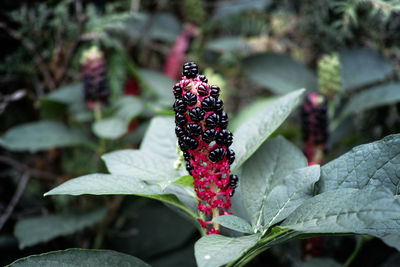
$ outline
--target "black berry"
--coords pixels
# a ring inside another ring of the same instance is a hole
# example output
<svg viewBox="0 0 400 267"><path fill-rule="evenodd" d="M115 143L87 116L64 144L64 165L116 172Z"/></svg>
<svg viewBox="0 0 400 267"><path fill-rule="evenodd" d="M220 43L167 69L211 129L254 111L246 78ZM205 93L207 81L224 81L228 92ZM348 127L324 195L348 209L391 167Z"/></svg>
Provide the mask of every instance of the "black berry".
<svg viewBox="0 0 400 267"><path fill-rule="evenodd" d="M223 101L219 99L216 99L215 103L214 104L214 111L218 113L221 113L223 110Z"/></svg>
<svg viewBox="0 0 400 267"><path fill-rule="evenodd" d="M202 81L206 83L208 82L208 80L205 75L199 75L198 78Z"/></svg>
<svg viewBox="0 0 400 267"><path fill-rule="evenodd" d="M224 145L229 147L232 143L233 141L233 137L232 133L228 130L227 129L223 129L217 134L216 139L216 143L220 145Z"/></svg>
<svg viewBox="0 0 400 267"><path fill-rule="evenodd" d="M187 108L187 106L185 102L181 99L176 99L175 103L174 104L174 111L177 113L182 113L186 112Z"/></svg>
<svg viewBox="0 0 400 267"><path fill-rule="evenodd" d="M228 116L226 112L222 112L220 116L219 126L223 129L227 128L228 124Z"/></svg>
<svg viewBox="0 0 400 267"><path fill-rule="evenodd" d="M184 95L183 99L186 103L188 106L192 106L196 104L197 103L197 99L196 95L191 92L189 92Z"/></svg>
<svg viewBox="0 0 400 267"><path fill-rule="evenodd" d="M208 157L209 157L209 159L213 162L217 162L223 159L223 158L225 154L225 150L222 148L215 148L215 149L211 151Z"/></svg>
<svg viewBox="0 0 400 267"><path fill-rule="evenodd" d="M202 136L202 140L207 143L209 143L213 141L214 141L216 134L216 130L214 129L208 129L206 130L205 130Z"/></svg>
<svg viewBox="0 0 400 267"><path fill-rule="evenodd" d="M205 116L205 112L204 112L198 107L194 108L189 112L189 114L190 118L195 122L200 122L204 117Z"/></svg>
<svg viewBox="0 0 400 267"><path fill-rule="evenodd" d="M197 148L198 146L198 142L193 138L186 136L184 137L183 138L183 142L186 144L187 148L193 150Z"/></svg>
<svg viewBox="0 0 400 267"><path fill-rule="evenodd" d="M183 65L183 75L187 77L188 78L195 78L198 73L198 69L197 65L193 62L188 62Z"/></svg>
<svg viewBox="0 0 400 267"><path fill-rule="evenodd" d="M186 127L187 130L189 135L194 136L198 136L202 134L202 127L200 125L193 123L189 124Z"/></svg>
<svg viewBox="0 0 400 267"><path fill-rule="evenodd" d="M175 123L179 126L183 126L187 123L187 119L185 114L177 113L175 117Z"/></svg>
<svg viewBox="0 0 400 267"><path fill-rule="evenodd" d="M214 109L215 99L212 97L207 97L203 99L202 104L202 108L205 112L212 111Z"/></svg>
<svg viewBox="0 0 400 267"><path fill-rule="evenodd" d="M175 129L176 136L179 138L183 137L185 135L185 131L182 127L178 126L176 126Z"/></svg>
<svg viewBox="0 0 400 267"><path fill-rule="evenodd" d="M217 126L219 122L219 115L218 115L214 113L210 115L206 118L206 126L211 127L209 128L213 128Z"/></svg>
<svg viewBox="0 0 400 267"><path fill-rule="evenodd" d="M230 165L234 162L235 158L235 153L232 149L228 149L227 152L227 158Z"/></svg>
<svg viewBox="0 0 400 267"><path fill-rule="evenodd" d="M185 160L188 162L190 161L191 157L190 153L186 151L183 151L183 155Z"/></svg>
<svg viewBox="0 0 400 267"><path fill-rule="evenodd" d="M208 93L207 87L204 85L202 84L198 86L197 91L200 96L206 96Z"/></svg>
<svg viewBox="0 0 400 267"><path fill-rule="evenodd" d="M220 88L218 86L214 85L212 85L211 88L210 95L215 98L218 98L220 93Z"/></svg>
<svg viewBox="0 0 400 267"><path fill-rule="evenodd" d="M180 98L182 94L183 91L182 88L181 88L179 83L178 83L174 85L173 90L173 91L175 98Z"/></svg>
<svg viewBox="0 0 400 267"><path fill-rule="evenodd" d="M186 169L191 176L192 174L192 172L194 168L193 167L189 162L186 162Z"/></svg>

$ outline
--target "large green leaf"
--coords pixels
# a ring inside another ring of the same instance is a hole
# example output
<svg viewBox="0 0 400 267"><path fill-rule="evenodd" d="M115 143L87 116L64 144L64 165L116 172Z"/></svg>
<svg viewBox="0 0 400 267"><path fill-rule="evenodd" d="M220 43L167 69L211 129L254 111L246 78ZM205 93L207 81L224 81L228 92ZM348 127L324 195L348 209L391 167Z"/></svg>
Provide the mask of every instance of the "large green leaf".
<svg viewBox="0 0 400 267"><path fill-rule="evenodd" d="M381 237L381 240L387 245L397 249L399 252L400 250L400 234L388 234Z"/></svg>
<svg viewBox="0 0 400 267"><path fill-rule="evenodd" d="M254 54L244 59L242 63L244 70L251 80L260 85L270 90L276 94L285 94L300 88L305 88L308 90L315 90L319 87L315 75L306 66L287 55L270 53L264 53L262 54Z"/></svg>
<svg viewBox="0 0 400 267"><path fill-rule="evenodd" d="M110 117L112 118L108 118L97 121L92 124L92 130L95 135L102 138L111 139L115 139L119 138L125 133L127 129L127 125L124 121L120 119L115 117Z"/></svg>
<svg viewBox="0 0 400 267"><path fill-rule="evenodd" d="M148 36L153 39L158 39L158 40L174 42L178 36L181 30L181 24L177 18L171 13L165 13L161 12L161 13L155 15L150 29L147 36Z"/></svg>
<svg viewBox="0 0 400 267"><path fill-rule="evenodd" d="M49 100L58 102L66 104L73 104L79 101L83 102L83 94L82 89L83 91L82 83L74 83L60 88L46 95L45 97L41 98L41 102L43 100Z"/></svg>
<svg viewBox="0 0 400 267"><path fill-rule="evenodd" d="M285 227L306 233L348 233L367 234L380 237L389 234L398 234L400 230L400 200L391 194L389 190L383 187L378 188L370 187L359 189L346 188L325 192L307 200L290 215L280 226Z"/></svg>
<svg viewBox="0 0 400 267"><path fill-rule="evenodd" d="M161 73L152 70L144 69L139 70L140 79L146 86L149 89L158 97L159 101L162 105L171 107L174 101L174 99L172 91L172 87L174 83L171 79Z"/></svg>
<svg viewBox="0 0 400 267"><path fill-rule="evenodd" d="M357 48L353 49L346 49L341 51L340 53L341 73L343 85L341 86L346 90L350 90L364 86L369 84L383 79L389 75L393 72L393 68L390 62L377 52L368 48Z"/></svg>
<svg viewBox="0 0 400 267"><path fill-rule="evenodd" d="M45 242L60 236L68 235L99 222L103 219L106 213L106 209L100 209L89 212L83 213L75 213L69 212L67 213L50 215L35 217L19 220L16 225L14 230L14 234L17 238L19 242L19 247L22 248Z"/></svg>
<svg viewBox="0 0 400 267"><path fill-rule="evenodd" d="M234 141L232 147L236 154L236 159L231 168L234 170L238 169L263 143L274 130L280 126L282 122L286 119L299 102L304 90L305 89L301 89L278 98L265 107L239 127L234 133Z"/></svg>
<svg viewBox="0 0 400 267"><path fill-rule="evenodd" d="M205 236L198 240L195 245L195 253L196 261L199 267L217 267L223 265L232 261L239 257L243 253L248 249L255 245L259 239L259 235L253 234L254 235L240 237L236 238L227 237L220 235L211 235Z"/></svg>
<svg viewBox="0 0 400 267"><path fill-rule="evenodd" d="M133 256L109 250L99 250L79 249L75 248L61 251L55 251L37 255L35 255L20 259L10 264L9 266L16 267L31 267L38 266L43 267L66 266L75 266L98 267L120 266L141 267L151 267L148 264Z"/></svg>
<svg viewBox="0 0 400 267"><path fill-rule="evenodd" d="M346 116L353 113L360 113L364 111L369 109L374 108L381 106L388 105L400 102L400 83L391 83L373 87L363 91L351 97L350 101L346 105L342 111L341 116Z"/></svg>
<svg viewBox="0 0 400 267"><path fill-rule="evenodd" d="M58 147L75 146L87 142L87 138L82 133L77 130L68 129L63 123L52 121L39 121L20 125L19 125L8 130L0 139L0 145L10 150L17 151L24 151L28 150L32 152Z"/></svg>
<svg viewBox="0 0 400 267"><path fill-rule="evenodd" d="M330 191L341 188L352 188L361 189L367 186L380 186L382 185L391 190L393 194L399 195L399 188L400 178L399 174L400 164L400 134L388 136L378 141L353 148L351 151L328 163L321 168L321 178L318 184L320 192Z"/></svg>
<svg viewBox="0 0 400 267"><path fill-rule="evenodd" d="M132 121L132 119L136 117L142 112L143 108L143 104L139 98L131 96L123 96L118 99L113 103L112 108L116 110L114 116L118 117L119 118L127 124Z"/></svg>
<svg viewBox="0 0 400 267"><path fill-rule="evenodd" d="M225 227L239 232L248 233L252 234L254 232L250 224L243 219L239 217L232 215L222 215L224 216L219 216L213 219L213 221L214 221Z"/></svg>
<svg viewBox="0 0 400 267"><path fill-rule="evenodd" d="M45 196L52 195L81 195L85 194L98 195L113 195L117 194L132 195L136 195L151 198L165 202L177 207L185 211L193 217L196 218L198 217L178 199L175 195L171 195L170 193L162 191L161 187L154 184L150 184L144 181L131 176L103 174L91 174L72 179L64 183L44 194ZM179 193L183 195L183 192Z"/></svg>
<svg viewBox="0 0 400 267"><path fill-rule="evenodd" d="M263 144L252 157L251 159L244 164L240 181L241 192L243 197L244 203L253 224L257 227L263 226L263 212L267 197L271 189L275 186L279 185L284 181L283 179L294 170L300 168L307 166L307 161L301 151L282 137L278 137L270 140Z"/></svg>
<svg viewBox="0 0 400 267"><path fill-rule="evenodd" d="M206 49L214 52L221 53L229 52L236 53L245 53L249 51L250 47L246 40L241 37L223 37L221 38L213 39L206 43Z"/></svg>
<svg viewBox="0 0 400 267"><path fill-rule="evenodd" d="M279 181L279 184L272 188L269 193L265 202L263 213L265 226L269 227L283 220L305 201L313 196L314 190L314 184L318 181L320 174L320 169L318 165L307 167L308 168L297 169Z"/></svg>
<svg viewBox="0 0 400 267"><path fill-rule="evenodd" d="M270 0L254 0L250 1L244 0L235 0L233 1L224 1L216 2L216 9L213 18L216 19L221 19L229 15L234 15L243 12L251 10L264 10L273 2Z"/></svg>

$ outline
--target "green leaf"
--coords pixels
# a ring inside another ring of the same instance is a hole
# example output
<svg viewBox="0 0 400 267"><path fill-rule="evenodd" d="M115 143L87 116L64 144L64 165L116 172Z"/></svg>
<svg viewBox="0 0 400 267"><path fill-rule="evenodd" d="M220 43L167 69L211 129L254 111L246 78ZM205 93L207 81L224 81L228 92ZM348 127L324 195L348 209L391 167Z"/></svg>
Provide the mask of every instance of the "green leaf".
<svg viewBox="0 0 400 267"><path fill-rule="evenodd" d="M32 152L58 147L75 146L87 142L87 138L80 132L76 130L68 129L63 123L52 121L39 121L20 125L19 125L8 130L0 139L0 144L7 149L14 151L24 151L28 150Z"/></svg>
<svg viewBox="0 0 400 267"><path fill-rule="evenodd" d="M221 53L230 52L241 53L245 53L249 51L250 47L246 40L241 37L223 37L221 38L213 39L206 43L206 49L214 52Z"/></svg>
<svg viewBox="0 0 400 267"><path fill-rule="evenodd" d="M214 218L213 221L218 223L225 227L239 232L253 234L254 232L250 224L241 218L233 215L222 215L224 216L219 216Z"/></svg>
<svg viewBox="0 0 400 267"><path fill-rule="evenodd" d="M325 192L307 200L290 215L281 225L281 226L305 233L346 233L367 234L380 237L389 234L398 234L400 229L400 200L394 196L385 187L376 188L372 187L368 187L363 189L356 189L346 188Z"/></svg>
<svg viewBox="0 0 400 267"><path fill-rule="evenodd" d="M196 261L199 267L217 267L229 263L237 258L248 249L255 245L259 239L259 235L253 234L254 235L240 237L236 238L227 237L220 235L211 235L205 236L198 240L195 245L195 253Z"/></svg>
<svg viewBox="0 0 400 267"><path fill-rule="evenodd" d="M234 141L232 147L236 154L236 159L232 166L231 165L232 170L236 170L255 152L275 129L279 127L282 122L286 119L299 102L304 90L305 89L301 89L278 98L272 102L267 106L240 126L234 133Z"/></svg>
<svg viewBox="0 0 400 267"><path fill-rule="evenodd" d="M121 137L126 132L127 126L125 122L120 119L115 117L110 117L112 118L108 118L97 121L92 124L92 130L96 136L103 138L110 139L116 139Z"/></svg>
<svg viewBox="0 0 400 267"><path fill-rule="evenodd" d="M173 181L182 176L180 172L174 169L174 162L172 158L168 160L150 151L136 150L128 150L121 150L105 154L102 157L110 173L120 175L131 176L139 179L153 181L164 181L162 182Z"/></svg>
<svg viewBox="0 0 400 267"><path fill-rule="evenodd" d="M177 185L185 187L187 186L189 187L193 187L193 184L194 180L193 176L189 175L185 175L174 181L171 184Z"/></svg>
<svg viewBox="0 0 400 267"><path fill-rule="evenodd" d="M385 244L394 248L400 251L400 234L388 234L381 237L381 239Z"/></svg>
<svg viewBox="0 0 400 267"><path fill-rule="evenodd" d="M329 191L341 188L352 188L361 189L367 186L384 186L392 191L392 193L398 195L399 191L400 176L397 174L400 167L400 134L390 135L378 141L353 148L351 151L328 163L321 168L321 178L318 184L319 192Z"/></svg>
<svg viewBox="0 0 400 267"><path fill-rule="evenodd" d="M282 54L266 53L254 54L244 59L242 63L244 70L251 80L259 85L268 89L277 94L283 94L291 92L298 88L305 88L312 91L318 89L318 83L314 73L301 63L291 58L290 56Z"/></svg>
<svg viewBox="0 0 400 267"><path fill-rule="evenodd" d="M216 9L213 16L214 19L221 19L229 15L234 15L245 11L256 10L264 10L273 2L270 0L254 0L250 1L244 0L235 0L233 1L226 1L216 2Z"/></svg>
<svg viewBox="0 0 400 267"><path fill-rule="evenodd" d="M75 83L62 87L61 87L41 98L41 100L53 101L66 104L73 104L77 102L78 101L83 102L83 87L82 83Z"/></svg>
<svg viewBox="0 0 400 267"><path fill-rule="evenodd" d="M131 176L100 174L91 174L72 179L45 193L44 196L53 195L81 195L85 194L98 195L113 195L117 194L130 195L136 195L150 198L166 202L183 210L195 218L197 218L197 216L179 200L176 196L164 191L158 186L154 184L149 184L144 181Z"/></svg>
<svg viewBox="0 0 400 267"><path fill-rule="evenodd" d="M400 83L391 83L373 87L363 91L351 97L349 101L344 108L340 116L346 116L355 113L360 113L369 109L387 105L394 104L400 101Z"/></svg>
<svg viewBox="0 0 400 267"><path fill-rule="evenodd" d="M152 70L144 69L139 69L139 73L141 80L146 86L150 90L157 96L160 103L165 106L172 107L174 100L172 89L174 82L169 78L161 73Z"/></svg>
<svg viewBox="0 0 400 267"><path fill-rule="evenodd" d="M231 119L228 127L233 131L237 130L240 126L242 124L250 118L256 114L262 109L264 108L272 102L274 98L270 97L270 98L257 99L257 100L248 106L243 109L235 116Z"/></svg>
<svg viewBox="0 0 400 267"><path fill-rule="evenodd" d="M131 121L141 113L144 107L143 104L139 98L131 96L124 96L116 100L113 104L113 108L117 110L116 111L114 115L115 116L119 118L126 123L127 127Z"/></svg>
<svg viewBox="0 0 400 267"><path fill-rule="evenodd" d="M294 170L300 168L307 166L307 161L302 152L292 144L284 139L283 137L280 137L269 140L260 147L251 159L244 164L240 184L242 195L244 200L244 204L250 216L252 222L255 226L257 228L263 225L263 212L267 197L271 189L275 186L281 184L284 178Z"/></svg>
<svg viewBox="0 0 400 267"><path fill-rule="evenodd" d="M305 201L313 196L314 190L314 185L318 180L320 176L320 169L318 165L314 166L298 169L281 179L277 185L271 189L265 201L264 210L263 210L265 226L269 227L283 220Z"/></svg>
<svg viewBox="0 0 400 267"><path fill-rule="evenodd" d="M174 42L177 38L180 33L181 29L181 25L178 19L171 13L159 13L154 16L154 19L151 25L152 25L149 31L148 36L154 39L165 41Z"/></svg>
<svg viewBox="0 0 400 267"><path fill-rule="evenodd" d="M393 68L390 62L377 52L368 48L358 48L354 49L346 49L340 52L341 74L342 78L343 88L348 91L354 89L382 80L393 72Z"/></svg>
<svg viewBox="0 0 400 267"><path fill-rule="evenodd" d="M120 266L143 267L151 267L148 264L133 256L109 250L94 250L73 248L61 251L55 251L37 255L35 255L20 259L10 264L9 266L16 267L22 267L39 266L43 267L66 266L80 266L93 267Z"/></svg>
<svg viewBox="0 0 400 267"><path fill-rule="evenodd" d="M101 221L105 217L106 211L104 208L84 213L74 213L70 212L66 213L35 217L19 220L15 226L14 233L18 240L20 249L31 246L51 240L57 237L71 234Z"/></svg>

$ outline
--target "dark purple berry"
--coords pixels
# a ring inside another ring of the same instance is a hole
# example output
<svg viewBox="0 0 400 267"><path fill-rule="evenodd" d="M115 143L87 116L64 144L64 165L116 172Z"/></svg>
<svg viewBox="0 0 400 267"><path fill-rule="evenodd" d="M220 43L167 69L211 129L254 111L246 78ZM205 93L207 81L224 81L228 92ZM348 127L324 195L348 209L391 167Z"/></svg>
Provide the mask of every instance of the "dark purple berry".
<svg viewBox="0 0 400 267"><path fill-rule="evenodd" d="M233 141L233 137L232 133L228 130L227 129L223 129L217 134L216 139L215 138L217 144L222 145L228 146L229 147L231 145Z"/></svg>
<svg viewBox="0 0 400 267"><path fill-rule="evenodd" d="M183 155L185 160L188 162L190 161L191 157L190 153L186 151L183 151Z"/></svg>
<svg viewBox="0 0 400 267"><path fill-rule="evenodd" d="M214 109L215 99L212 97L207 97L203 99L202 104L202 108L205 112L212 111Z"/></svg>
<svg viewBox="0 0 400 267"><path fill-rule="evenodd" d="M192 106L196 104L197 103L197 99L196 95L191 92L188 92L184 95L183 99L186 103L188 106Z"/></svg>
<svg viewBox="0 0 400 267"><path fill-rule="evenodd" d="M238 183L239 179L237 175L230 175L229 186L232 190L231 194L230 192L230 197L232 197L233 196Z"/></svg>
<svg viewBox="0 0 400 267"><path fill-rule="evenodd" d="M210 95L215 98L218 98L220 93L220 88L218 86L214 85L212 85L211 88Z"/></svg>
<svg viewBox="0 0 400 267"><path fill-rule="evenodd" d="M182 127L178 126L176 126L175 129L176 136L179 138L183 137L185 135L185 131Z"/></svg>
<svg viewBox="0 0 400 267"><path fill-rule="evenodd" d="M210 115L206 118L206 126L211 127L209 128L213 128L217 126L219 122L219 115L218 115L215 113L214 113Z"/></svg>
<svg viewBox="0 0 400 267"><path fill-rule="evenodd" d="M193 123L189 124L186 127L187 130L189 135L194 136L198 136L202 134L202 127L200 125Z"/></svg>
<svg viewBox="0 0 400 267"><path fill-rule="evenodd" d="M205 112L204 112L198 107L194 108L189 112L189 114L190 118L195 122L200 122L204 117L205 116Z"/></svg>
<svg viewBox="0 0 400 267"><path fill-rule="evenodd" d="M182 113L186 112L187 108L187 106L185 102L181 99L176 99L175 103L174 104L174 111L177 113Z"/></svg>
<svg viewBox="0 0 400 267"><path fill-rule="evenodd" d="M200 96L206 96L208 94L208 90L207 90L206 86L205 86L202 84L198 86L197 91Z"/></svg>
<svg viewBox="0 0 400 267"><path fill-rule="evenodd" d="M202 140L207 143L212 143L210 142L214 141L216 134L216 130L214 129L208 129L206 130L205 130L202 136Z"/></svg>
<svg viewBox="0 0 400 267"><path fill-rule="evenodd" d="M228 116L226 112L222 112L220 116L220 120L219 124L220 128L224 129L227 128L228 124Z"/></svg>
<svg viewBox="0 0 400 267"><path fill-rule="evenodd" d="M195 78L198 73L198 69L197 65L193 62L188 62L183 65L183 75L187 77L188 78Z"/></svg>
<svg viewBox="0 0 400 267"><path fill-rule="evenodd" d="M198 78L202 81L206 83L208 82L208 80L205 75L199 75Z"/></svg>
<svg viewBox="0 0 400 267"><path fill-rule="evenodd" d="M217 162L223 159L224 155L225 155L225 151L224 149L219 147L220 148L216 148L210 152L208 158L209 156L209 159L213 162Z"/></svg>
<svg viewBox="0 0 400 267"><path fill-rule="evenodd" d="M175 122L178 126L182 126L183 127L187 122L187 118L185 114L177 113L175 117Z"/></svg>
<svg viewBox="0 0 400 267"><path fill-rule="evenodd" d="M193 167L189 162L186 162L186 169L191 176L192 174L192 172L194 168Z"/></svg>
<svg viewBox="0 0 400 267"><path fill-rule="evenodd" d="M214 111L218 113L221 113L223 110L223 101L219 99L216 99L215 103L214 104Z"/></svg>
<svg viewBox="0 0 400 267"><path fill-rule="evenodd" d="M173 90L173 91L175 98L180 98L182 94L183 91L182 88L181 88L179 83L178 83L174 85Z"/></svg>
<svg viewBox="0 0 400 267"><path fill-rule="evenodd" d="M198 147L198 142L193 138L187 136L183 137L183 143L184 141L188 149L194 150L195 149Z"/></svg>
<svg viewBox="0 0 400 267"><path fill-rule="evenodd" d="M230 165L234 162L235 158L235 153L232 149L228 149L227 152L227 158Z"/></svg>
<svg viewBox="0 0 400 267"><path fill-rule="evenodd" d="M181 150L185 152L186 150L187 152L188 146L185 141L185 138L187 137L184 136L180 138L179 137L178 144Z"/></svg>

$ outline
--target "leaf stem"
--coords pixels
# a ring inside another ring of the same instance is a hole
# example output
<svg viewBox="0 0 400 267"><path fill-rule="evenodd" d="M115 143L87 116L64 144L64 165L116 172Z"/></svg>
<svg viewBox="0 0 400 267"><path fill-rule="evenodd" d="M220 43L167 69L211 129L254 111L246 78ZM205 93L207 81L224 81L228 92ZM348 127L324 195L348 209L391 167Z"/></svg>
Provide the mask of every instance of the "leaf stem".
<svg viewBox="0 0 400 267"><path fill-rule="evenodd" d="M357 256L361 250L365 243L372 239L373 239L373 237L367 236L363 236L361 240L361 242L360 240L352 253L349 257L344 264L345 267L351 266L350 265Z"/></svg>

